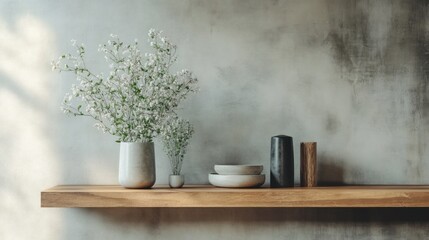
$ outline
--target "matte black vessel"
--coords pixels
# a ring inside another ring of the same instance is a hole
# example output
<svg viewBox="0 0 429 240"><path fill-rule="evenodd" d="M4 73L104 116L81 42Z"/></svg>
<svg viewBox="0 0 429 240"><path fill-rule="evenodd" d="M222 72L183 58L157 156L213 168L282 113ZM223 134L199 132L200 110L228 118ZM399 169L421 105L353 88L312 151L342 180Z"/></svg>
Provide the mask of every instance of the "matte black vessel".
<svg viewBox="0 0 429 240"><path fill-rule="evenodd" d="M293 138L289 136L283 135L279 135L271 137L271 147L270 178L270 186L275 188L276 187L294 187L294 163L293 142Z"/></svg>

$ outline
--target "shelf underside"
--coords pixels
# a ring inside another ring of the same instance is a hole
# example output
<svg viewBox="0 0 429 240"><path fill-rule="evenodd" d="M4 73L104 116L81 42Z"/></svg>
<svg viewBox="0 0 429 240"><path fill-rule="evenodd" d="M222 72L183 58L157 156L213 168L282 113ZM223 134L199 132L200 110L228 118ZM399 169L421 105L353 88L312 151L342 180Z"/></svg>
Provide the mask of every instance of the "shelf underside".
<svg viewBox="0 0 429 240"><path fill-rule="evenodd" d="M291 188L261 188L243 189L217 188L205 185L186 186L179 189L172 189L167 186L156 186L151 189L127 189L113 185L61 185L46 190L41 193L41 207L81 208L134 207L172 207L176 208L181 207L429 207L429 186L348 186L303 188L299 187Z"/></svg>

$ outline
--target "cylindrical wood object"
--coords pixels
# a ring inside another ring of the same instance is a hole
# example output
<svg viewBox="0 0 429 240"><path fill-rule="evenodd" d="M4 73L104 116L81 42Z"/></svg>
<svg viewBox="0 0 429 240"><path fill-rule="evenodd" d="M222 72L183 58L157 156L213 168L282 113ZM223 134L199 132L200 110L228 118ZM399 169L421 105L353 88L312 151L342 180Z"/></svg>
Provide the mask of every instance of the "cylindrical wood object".
<svg viewBox="0 0 429 240"><path fill-rule="evenodd" d="M315 142L303 142L300 147L301 151L300 150L301 154L300 177L300 183L301 187L313 187L317 186L317 143Z"/></svg>

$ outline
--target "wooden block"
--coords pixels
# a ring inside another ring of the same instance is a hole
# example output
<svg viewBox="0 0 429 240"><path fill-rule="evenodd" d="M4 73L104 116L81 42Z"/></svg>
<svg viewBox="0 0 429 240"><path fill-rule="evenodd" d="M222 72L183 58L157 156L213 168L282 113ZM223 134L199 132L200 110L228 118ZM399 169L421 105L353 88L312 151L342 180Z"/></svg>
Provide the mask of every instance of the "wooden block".
<svg viewBox="0 0 429 240"><path fill-rule="evenodd" d="M301 148L300 175L300 183L302 187L313 187L317 186L317 143L315 142L302 142L300 148Z"/></svg>

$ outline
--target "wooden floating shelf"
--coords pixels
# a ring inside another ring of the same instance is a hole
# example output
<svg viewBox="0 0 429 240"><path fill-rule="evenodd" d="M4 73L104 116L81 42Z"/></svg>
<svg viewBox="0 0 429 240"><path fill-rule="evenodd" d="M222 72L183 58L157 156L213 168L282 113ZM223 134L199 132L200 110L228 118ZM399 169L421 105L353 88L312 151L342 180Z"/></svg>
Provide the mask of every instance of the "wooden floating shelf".
<svg viewBox="0 0 429 240"><path fill-rule="evenodd" d="M242 189L220 188L204 185L186 186L179 189L172 189L167 186L156 186L151 189L126 189L122 187L113 185L61 185L46 190L41 193L41 207L73 208L97 208L120 207L158 207L163 208L200 207L275 207L429 207L429 186L347 186L303 188L299 187L291 188L262 188Z"/></svg>

